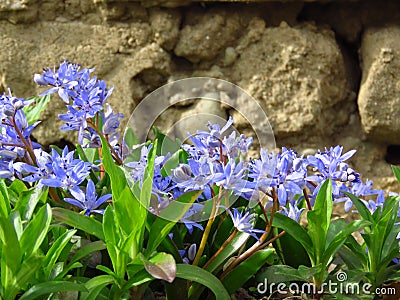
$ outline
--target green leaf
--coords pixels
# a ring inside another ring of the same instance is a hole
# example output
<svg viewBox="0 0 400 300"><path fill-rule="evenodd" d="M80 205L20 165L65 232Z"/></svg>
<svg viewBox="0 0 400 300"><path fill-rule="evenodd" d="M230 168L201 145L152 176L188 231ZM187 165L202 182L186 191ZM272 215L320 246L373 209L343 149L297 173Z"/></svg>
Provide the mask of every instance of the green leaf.
<svg viewBox="0 0 400 300"><path fill-rule="evenodd" d="M235 236L232 240L221 252L205 269L210 272L213 272L235 253L245 244L249 237L249 235L245 233L240 232L235 235Z"/></svg>
<svg viewBox="0 0 400 300"><path fill-rule="evenodd" d="M120 196L113 199L114 210L117 221L120 227L126 236L130 235L133 231L138 229L136 225L137 217L135 210L132 207L133 203L138 201L134 196L131 190L127 184L120 194Z"/></svg>
<svg viewBox="0 0 400 300"><path fill-rule="evenodd" d="M83 149L81 145L77 144L76 146L76 150L82 160L86 162L94 163L95 158L98 150L97 148L87 148ZM92 181L93 181L96 185L98 181L98 178L93 170L94 169L91 169L89 175Z"/></svg>
<svg viewBox="0 0 400 300"><path fill-rule="evenodd" d="M47 279L50 275L50 274L60 255L65 247L71 239L72 237L76 232L76 230L71 230L67 231L59 237L57 239L53 244L49 250L47 251L44 262L44 268Z"/></svg>
<svg viewBox="0 0 400 300"><path fill-rule="evenodd" d="M174 259L172 255L161 252L163 253L158 253L149 260L145 259L142 255L142 259L145 268L147 272L157 279L162 279L170 283L174 281L176 274L176 264Z"/></svg>
<svg viewBox="0 0 400 300"><path fill-rule="evenodd" d="M70 264L71 264L80 260L84 258L94 252L99 251L106 249L106 244L102 241L99 240L99 241L90 242L90 243L82 247L77 251L76 252L69 263Z"/></svg>
<svg viewBox="0 0 400 300"><path fill-rule="evenodd" d="M22 192L29 190L28 189L24 183L20 180L19 179L15 179L7 188L9 200L12 205L16 205L19 200L20 196L21 196Z"/></svg>
<svg viewBox="0 0 400 300"><path fill-rule="evenodd" d="M265 271L257 275L257 282L264 282L264 279L268 279L268 283L277 283L295 281L304 281L303 277L299 275L298 270L292 267L284 265L273 265L268 267L267 267Z"/></svg>
<svg viewBox="0 0 400 300"><path fill-rule="evenodd" d="M180 149L178 151L174 152L171 156L165 163L161 171L163 177L172 175L172 170L178 166L182 161L181 162L182 158L183 157L187 156L187 154L184 150Z"/></svg>
<svg viewBox="0 0 400 300"><path fill-rule="evenodd" d="M308 228L308 233L314 245L315 257L310 257L314 266L321 262L325 247L326 242L327 234L330 224L332 211L333 207L332 192L332 185L331 181L327 178L321 186L316 198L315 203L313 210L307 212Z"/></svg>
<svg viewBox="0 0 400 300"><path fill-rule="evenodd" d="M263 267L270 255L274 253L274 249L263 249L257 251L250 257L241 263L225 277L222 281L223 284L227 290L229 294L231 294L241 287L251 278Z"/></svg>
<svg viewBox="0 0 400 300"><path fill-rule="evenodd" d="M75 291L86 292L87 290L84 284L77 283L66 281L48 281L50 282L45 282L37 284L33 286L21 296L20 300L35 300L40 298L40 296L49 295L47 294L69 291Z"/></svg>
<svg viewBox="0 0 400 300"><path fill-rule="evenodd" d="M28 284L34 282L35 282L35 274L36 272L40 267L43 263L43 257L36 256L32 256L23 262L16 276L16 281L18 284L18 289L17 293L24 287Z"/></svg>
<svg viewBox="0 0 400 300"><path fill-rule="evenodd" d="M19 211L21 216L24 221L29 221L31 218L38 203L41 201L45 203L47 199L48 189L47 187L42 187L40 188L36 187L21 192L18 201L15 206L14 211L17 210Z"/></svg>
<svg viewBox="0 0 400 300"><path fill-rule="evenodd" d="M119 262L121 258L120 255L120 250L117 246L119 245L121 238L120 231L117 225L114 212L112 207L108 206L104 212L103 221L103 228L105 239L106 246L115 272L120 275L124 272L119 271Z"/></svg>
<svg viewBox="0 0 400 300"><path fill-rule="evenodd" d="M309 255L310 259L314 256L314 252L313 245L312 241L306 230L298 223L290 218L282 214L276 213L273 220L273 226L280 228L284 230L302 245Z"/></svg>
<svg viewBox="0 0 400 300"><path fill-rule="evenodd" d="M10 213L11 210L9 197L8 194L7 187L4 181L4 179L0 179L0 218L1 216L7 218Z"/></svg>
<svg viewBox="0 0 400 300"><path fill-rule="evenodd" d="M159 155L163 156L169 153L175 153L180 149L181 143L175 142L172 140L167 136L160 132L158 128L154 126L153 125L153 130L155 137L158 141L157 145L157 150L156 154Z"/></svg>
<svg viewBox="0 0 400 300"><path fill-rule="evenodd" d="M90 300L96 300L98 295L103 288L110 284L114 284L114 279L112 276L108 275L100 275L91 279L85 283L85 286L89 292L87 293L83 293L81 299Z"/></svg>
<svg viewBox="0 0 400 300"><path fill-rule="evenodd" d="M152 193L153 182L154 168L154 164L156 153L157 143L157 139L153 145L152 149L148 152L148 160L146 168L145 168L143 184L140 190L140 197L135 193L135 189L133 189L135 196L139 199L140 203L135 207L138 209L134 210L137 212L136 226L138 226L139 233L137 236L137 244L138 249L142 249L143 245L145 226L147 218L148 209L150 205L150 201Z"/></svg>
<svg viewBox="0 0 400 300"><path fill-rule="evenodd" d="M14 284L15 287L15 278L18 271L20 267L22 256L20 245L18 239L17 234L11 222L7 219L3 217L0 217L0 239L2 244L1 263L1 268L0 266L1 274L1 286L6 293Z"/></svg>
<svg viewBox="0 0 400 300"><path fill-rule="evenodd" d="M150 255L166 237L170 232L173 226L183 217L186 212L191 206L195 200L199 197L202 192L201 190L199 191L192 191L181 196L177 200L173 201L164 209L151 226L148 241L147 248L145 252L146 256Z"/></svg>
<svg viewBox="0 0 400 300"><path fill-rule="evenodd" d="M362 265L363 266L367 267L367 263L368 259L367 254L364 248L360 245L356 241L353 236L349 236L346 240L343 247L339 250L339 254L349 268L355 268L353 269L362 268Z"/></svg>
<svg viewBox="0 0 400 300"><path fill-rule="evenodd" d="M222 300L231 299L229 294L220 280L211 273L199 267L193 265L185 264L177 264L176 277L197 282L207 287L215 294L216 300Z"/></svg>
<svg viewBox="0 0 400 300"><path fill-rule="evenodd" d="M123 171L114 161L107 143L103 137L101 137L102 145L103 164L105 169L111 180L111 186L112 194L114 199L119 198L124 189L127 184L127 182L125 177L125 173Z"/></svg>
<svg viewBox="0 0 400 300"><path fill-rule="evenodd" d="M392 165L392 169L396 178L397 178L397 179L400 184L400 167Z"/></svg>
<svg viewBox="0 0 400 300"><path fill-rule="evenodd" d="M137 138L132 128L127 126L124 135L124 140L125 142L128 146L129 149L133 148L131 147L140 143L139 139Z"/></svg>
<svg viewBox="0 0 400 300"><path fill-rule="evenodd" d="M28 98L28 100L34 99L36 101L35 102L29 105L22 108L24 112L29 125L33 124L34 123L40 119L41 114L45 109L47 105L50 101L50 95L43 95L45 96L41 96Z"/></svg>
<svg viewBox="0 0 400 300"><path fill-rule="evenodd" d="M322 261L321 260L323 269L324 268L328 266L328 264L339 249L344 243L347 239L352 233L365 227L371 224L369 221L363 220L358 220L354 221L349 224L338 233L336 235L334 239L327 245L326 249L323 254Z"/></svg>
<svg viewBox="0 0 400 300"><path fill-rule="evenodd" d="M25 229L21 237L20 241L21 249L22 253L26 253L26 258L36 253L46 236L49 229L50 224L52 216L52 212L50 206L51 205L46 204L40 208L38 212L35 216L32 221L30 221L28 225Z"/></svg>
<svg viewBox="0 0 400 300"><path fill-rule="evenodd" d="M358 212L362 219L367 220L373 223L375 223L375 222L370 212L366 206L362 201L352 194L345 192L344 192L350 199L356 208Z"/></svg>
<svg viewBox="0 0 400 300"><path fill-rule="evenodd" d="M62 208L52 208L54 218L59 221L68 224L68 225L84 231L89 234L94 236L104 241L105 239L103 231L102 224L98 221L93 218Z"/></svg>
<svg viewBox="0 0 400 300"><path fill-rule="evenodd" d="M284 264L292 267L297 268L301 265L311 266L311 262L307 251L298 240L291 235L286 233L274 242L273 243L274 248ZM279 234L283 230L276 228L274 230L275 236ZM293 251L294 248L297 251Z"/></svg>

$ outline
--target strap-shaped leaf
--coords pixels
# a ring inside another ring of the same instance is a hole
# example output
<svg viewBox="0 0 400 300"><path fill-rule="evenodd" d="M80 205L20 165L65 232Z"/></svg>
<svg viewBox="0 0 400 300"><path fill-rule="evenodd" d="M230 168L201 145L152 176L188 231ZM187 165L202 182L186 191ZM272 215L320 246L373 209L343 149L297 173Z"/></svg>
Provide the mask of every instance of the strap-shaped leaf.
<svg viewBox="0 0 400 300"><path fill-rule="evenodd" d="M199 267L193 265L185 264L177 264L176 277L197 282L209 288L214 294L217 300L222 300L231 299L229 294L223 285L220 280L211 273Z"/></svg>
<svg viewBox="0 0 400 300"><path fill-rule="evenodd" d="M50 282L45 282L37 284L33 286L21 296L20 300L35 300L40 298L40 296L48 295L48 294L67 291L75 291L86 292L87 290L84 284L80 283L76 283L67 281L48 281Z"/></svg>
<svg viewBox="0 0 400 300"><path fill-rule="evenodd" d="M98 221L91 217L86 216L69 210L56 207L58 208L52 208L53 216L56 220L67 224L73 227L84 231L89 234L94 236L104 241L105 239L103 231L102 224Z"/></svg>
<svg viewBox="0 0 400 300"><path fill-rule="evenodd" d="M335 254L344 243L347 239L352 233L365 227L371 224L369 221L363 220L357 220L355 221L354 221L349 224L338 233L337 233L335 237L326 248L326 249L323 254L322 263L323 269L327 266L329 262Z"/></svg>
<svg viewBox="0 0 400 300"><path fill-rule="evenodd" d="M325 249L327 234L330 224L333 206L332 191L332 183L329 178L322 183L318 193L316 197L315 204L313 210L307 212L308 228L308 234L312 241L314 248L315 256L312 260L314 265L320 263Z"/></svg>
<svg viewBox="0 0 400 300"><path fill-rule="evenodd" d="M52 215L51 207L47 204L40 208L38 212L35 216L29 223L22 234L20 241L21 249L22 253L25 253L27 258L28 257L36 253L46 236L50 226Z"/></svg>
<svg viewBox="0 0 400 300"><path fill-rule="evenodd" d="M307 252L311 260L313 260L314 256L313 242L305 229L298 223L292 219L282 214L276 213L273 220L273 226L280 228L284 230L301 244Z"/></svg>
<svg viewBox="0 0 400 300"><path fill-rule="evenodd" d="M265 264L270 255L274 254L274 250L270 248L260 250L255 253L250 257L244 261L236 268L229 273L222 281L229 294L231 294L241 287L251 278L256 274L258 270L262 268Z"/></svg>

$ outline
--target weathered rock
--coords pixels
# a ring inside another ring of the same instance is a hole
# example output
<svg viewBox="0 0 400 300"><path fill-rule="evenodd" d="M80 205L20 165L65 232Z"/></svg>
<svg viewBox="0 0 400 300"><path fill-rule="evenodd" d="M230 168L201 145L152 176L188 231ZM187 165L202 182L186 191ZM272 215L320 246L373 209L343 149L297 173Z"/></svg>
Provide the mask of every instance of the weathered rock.
<svg viewBox="0 0 400 300"><path fill-rule="evenodd" d="M400 31L400 27L394 26L392 27L370 29L366 31L363 37L361 50L362 70L362 81L358 98L358 103L363 129L371 139L389 144L400 144L400 86L399 82L400 78L400 42L398 38Z"/></svg>
<svg viewBox="0 0 400 300"><path fill-rule="evenodd" d="M129 34L134 31L135 25L139 32L142 26L133 24L128 29L96 25L74 24L65 24L55 23L50 28L47 24L39 23L28 27L20 26L14 26L1 20L0 29L0 46L2 50L0 54L1 68L1 84L4 89L10 86L16 96L25 97L38 94L43 88L36 89L33 80L33 73L41 73L41 67L50 67L57 66L64 58L70 61L78 62L85 67L96 67L95 75L106 80L109 86L114 85L115 89L109 101L116 109L129 116L135 104L132 98L131 80L145 70L151 69L164 74L169 74L169 56L157 43L147 43L138 48L134 55L121 59L121 54L117 54L121 47L125 47L124 40L117 37L124 33ZM74 133L58 130L63 123L57 119L57 115L66 112L65 104L55 95L41 118L43 121L35 131L34 135L42 144L48 144L63 139L75 143L76 139ZM151 30L142 32L143 36L137 38L147 40ZM24 49L25 53L18 49ZM30 55L25 55L28 51Z"/></svg>
<svg viewBox="0 0 400 300"><path fill-rule="evenodd" d="M156 8L150 10L149 19L151 26L153 31L154 39L159 45L168 50L172 50L178 40L179 32L179 28L181 20L181 14L176 10L168 10Z"/></svg>
<svg viewBox="0 0 400 300"><path fill-rule="evenodd" d="M344 105L349 96L349 92L342 54L335 41L333 32L313 26L289 27L285 22L276 28L266 28L264 22L259 19L254 19L249 26L249 31L242 39L236 49L240 56L233 69L233 73L237 78L239 85L246 90L259 101L268 116L276 135L280 137L296 134L312 135L317 134L331 134L336 126L346 124L348 117L348 111L344 114L332 114L332 109L341 103Z"/></svg>
<svg viewBox="0 0 400 300"><path fill-rule="evenodd" d="M193 62L198 62L202 60L209 60L214 58L219 54L221 50L232 45L239 35L241 27L239 16L238 14L233 14L228 17L226 12L209 12L201 17L195 24L188 24L181 30L179 39L174 50L176 55L181 56Z"/></svg>

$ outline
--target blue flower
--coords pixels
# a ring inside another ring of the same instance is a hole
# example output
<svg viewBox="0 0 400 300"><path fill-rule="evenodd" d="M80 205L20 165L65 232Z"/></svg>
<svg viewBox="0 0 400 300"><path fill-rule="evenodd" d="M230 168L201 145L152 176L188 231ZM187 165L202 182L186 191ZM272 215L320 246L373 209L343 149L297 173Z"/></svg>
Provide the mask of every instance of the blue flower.
<svg viewBox="0 0 400 300"><path fill-rule="evenodd" d="M103 112L103 107L108 97L112 94L113 88L107 89L104 81L97 80L96 76L92 78L90 76L94 69L80 69L79 65L64 61L56 72L50 69L45 69L43 75L36 74L34 80L40 85L51 86L53 87L41 95L45 95L57 92L64 102L69 103L72 99L72 104L68 106L68 113L58 115L61 120L67 123L60 128L63 130L71 130L78 131L78 143L82 145L84 137L91 141L96 140L96 136L92 138L93 132L88 127L88 120ZM122 114L114 114L107 109L106 115L103 114L103 120L106 131L112 131L109 135L112 140L119 137L115 130L119 125L119 120ZM116 141L112 142L116 145Z"/></svg>
<svg viewBox="0 0 400 300"><path fill-rule="evenodd" d="M0 158L0 178L4 178L13 179L14 177L14 171L13 160L9 160L2 158Z"/></svg>
<svg viewBox="0 0 400 300"><path fill-rule="evenodd" d="M100 197L97 196L95 188L93 181L89 179L87 185L86 189L86 193L80 192L72 194L76 198L64 198L64 202L65 201L80 208L84 211L86 216L88 216L92 213L98 213L103 214L105 209L98 209L103 203L111 198L111 194L107 194Z"/></svg>
<svg viewBox="0 0 400 300"><path fill-rule="evenodd" d="M27 182L38 182L38 187L41 187L43 185L41 179L47 178L51 174L53 173L52 166L52 161L53 163L52 157L41 149L35 149L34 152L36 159L37 167L31 165L23 162L18 162L14 163L14 167L22 179ZM29 174L29 175L24 177L22 176Z"/></svg>
<svg viewBox="0 0 400 300"><path fill-rule="evenodd" d="M282 207L282 211L281 209L280 213L296 221L297 222L299 222L302 212L306 209L304 208L299 209L297 205L290 202L288 205L289 205L289 208L285 207Z"/></svg>
<svg viewBox="0 0 400 300"><path fill-rule="evenodd" d="M233 214L229 209L228 212L231 217L234 226L238 231L246 233L252 236L258 240L260 240L259 239L256 234L257 233L265 233L265 231L263 230L255 229L253 228L253 224L255 220L255 215L248 210L244 213L244 215L235 208L233 208Z"/></svg>
<svg viewBox="0 0 400 300"><path fill-rule="evenodd" d="M187 164L181 164L173 170L173 174L172 179L176 184L177 187L184 189L184 192L195 190L209 190L209 185L213 183L215 175L213 171L213 163L212 159L205 157L201 157L199 160L189 159Z"/></svg>
<svg viewBox="0 0 400 300"><path fill-rule="evenodd" d="M280 205L285 206L288 201L292 201L296 195L302 194L302 191L305 186L305 182L304 178L307 170L303 163L303 159L298 157L294 151L290 149L282 148L282 154L269 153L263 149L260 150L260 159L254 160L250 163L250 172L249 177L254 179L257 187L260 191L271 193L270 190L272 188L277 192ZM260 194L256 193L251 197L253 198Z"/></svg>
<svg viewBox="0 0 400 300"><path fill-rule="evenodd" d="M217 167L217 171L213 180L217 186L221 186L225 189L234 191L238 195L251 192L254 190L255 184L244 179L243 179L246 174L247 170L243 162L238 162L237 166L233 159L225 165Z"/></svg>
<svg viewBox="0 0 400 300"><path fill-rule="evenodd" d="M34 102L34 100L26 100L22 98L18 98L13 96L12 97L11 90L9 90L9 95L4 94L0 95L0 115L1 121L3 121L8 118L14 116L16 112L17 111L26 106Z"/></svg>
<svg viewBox="0 0 400 300"><path fill-rule="evenodd" d="M60 97L65 103L69 103L69 97L74 96L73 88L78 85L78 81L81 76L86 70L84 72L80 71L80 65L64 61L65 62L61 63L57 71L54 71L49 68L45 69L43 75L37 74L34 75L34 80L38 85L49 86L53 87L40 95L48 95L57 92Z"/></svg>
<svg viewBox="0 0 400 300"><path fill-rule="evenodd" d="M234 159L238 157L242 154L247 153L253 141L253 137L250 137L246 138L242 133L237 139L236 136L236 132L234 131L228 136L230 137L224 137L222 144L223 154L227 156L230 159Z"/></svg>
<svg viewBox="0 0 400 300"><path fill-rule="evenodd" d="M115 146L118 142L120 138L120 134L118 130L118 129L120 125L120 120L124 117L122 113L114 113L112 108L110 104L106 104L106 108L103 114L103 122L102 131L107 140L109 141L110 145Z"/></svg>

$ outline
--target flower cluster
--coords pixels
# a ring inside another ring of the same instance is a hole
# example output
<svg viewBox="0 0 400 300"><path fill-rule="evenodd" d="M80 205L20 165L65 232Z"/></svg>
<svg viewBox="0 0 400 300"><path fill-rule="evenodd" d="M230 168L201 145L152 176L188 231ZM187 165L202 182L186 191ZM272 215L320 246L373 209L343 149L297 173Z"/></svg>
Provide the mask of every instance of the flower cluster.
<svg viewBox="0 0 400 300"><path fill-rule="evenodd" d="M384 197L384 191L370 189L373 181L362 182L359 175L345 162L355 154L355 149L344 153L342 146L336 146L306 157L298 155L295 151L283 147L281 153L269 152L265 149L261 149L259 158L246 160L245 157L252 142L252 138L247 138L243 135L237 136L235 130L231 134L226 134L233 123L232 117L227 122L222 128L217 124L208 124L209 131L198 131L196 136L189 135L191 143L182 145L182 149L188 153L188 159L171 170L171 175L163 176L161 170L170 156L156 157L153 188L153 194L158 198L158 207L153 211L159 211L166 207L169 203L184 193L196 190L202 190L202 194L197 201L190 212L182 221L187 224L191 216L201 213L203 208L203 201L217 196L214 187L247 200L260 202L267 210L276 198L280 208L279 212L299 222L305 206L311 210L321 185L327 178L332 179L334 203L345 202L346 212L351 208L352 202L343 192L350 192L361 198L375 196L365 203L373 210L382 205ZM130 170L133 180L138 181L142 180L147 161L147 154L152 146L143 146L140 161L125 164ZM259 232L251 226L254 220L248 215L239 218L239 212L234 208L233 212L229 211L235 227L241 229L254 236L254 232ZM190 222L191 229L195 222Z"/></svg>
<svg viewBox="0 0 400 300"><path fill-rule="evenodd" d="M113 91L113 87L108 89L105 82L96 78L90 76L94 69L81 69L80 65L64 61L59 67L57 71L48 68L44 70L43 74L35 74L34 79L37 84L44 86L50 86L51 88L40 95L48 95L56 92L67 105L68 113L58 115L61 120L67 123L60 128L63 130L69 130L78 131L78 140L79 144L83 145L86 138L88 147L100 147L100 140L98 130L100 121L102 125L102 133L113 146L117 145L119 138L118 127L123 115L119 113L115 114L110 105L105 103ZM107 105L105 110L104 105Z"/></svg>
<svg viewBox="0 0 400 300"><path fill-rule="evenodd" d="M27 154L28 149L35 149L41 146L31 140L31 132L36 127L39 122L29 125L22 108L33 102L31 101L23 100L25 99L13 97L10 90L8 94L4 94L0 96L0 116L1 120L0 127L0 178L14 178L14 172L13 163L18 159L25 159L33 163L33 158Z"/></svg>
<svg viewBox="0 0 400 300"><path fill-rule="evenodd" d="M35 101L15 97L9 92L0 96L0 114L1 118L0 131L0 178L7 178L12 180L18 178L28 183L55 188L59 188L63 190L64 201L77 206L83 210L87 215L93 212L101 213L102 209L96 209L110 198L109 194L97 198L94 182L86 178L97 167L91 163L83 160L76 155L75 151L69 151L66 146L60 153L53 148L50 154L44 151L40 145L32 141L31 132L40 122L29 124L23 109ZM57 71L47 68L42 75L37 74L33 77L37 84L52 87L41 95L48 95L56 92L67 105L68 112L58 117L67 123L60 128L64 130L77 130L79 144L89 147L101 147L101 136L107 141L117 159L122 160L124 148L119 145L120 135L118 129L123 115L119 113L114 113L111 107L106 101L112 92L113 88L107 89L105 82L90 76L94 69L81 69L79 65L63 61Z"/></svg>

